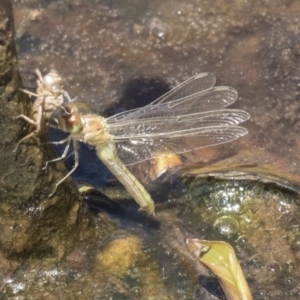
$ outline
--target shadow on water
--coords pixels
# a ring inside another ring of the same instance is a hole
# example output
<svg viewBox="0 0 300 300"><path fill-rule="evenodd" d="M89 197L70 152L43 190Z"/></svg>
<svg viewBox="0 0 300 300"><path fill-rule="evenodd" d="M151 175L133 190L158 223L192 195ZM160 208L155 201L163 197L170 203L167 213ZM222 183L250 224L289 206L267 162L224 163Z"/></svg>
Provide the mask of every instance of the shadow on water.
<svg viewBox="0 0 300 300"><path fill-rule="evenodd" d="M141 107L145 106L149 104L170 90L170 85L161 78L147 78L143 76L131 79L125 86L123 96L119 99L117 104L113 104L113 107L109 108L106 113L105 117L109 117L110 115L114 115L118 113L123 111Z"/></svg>

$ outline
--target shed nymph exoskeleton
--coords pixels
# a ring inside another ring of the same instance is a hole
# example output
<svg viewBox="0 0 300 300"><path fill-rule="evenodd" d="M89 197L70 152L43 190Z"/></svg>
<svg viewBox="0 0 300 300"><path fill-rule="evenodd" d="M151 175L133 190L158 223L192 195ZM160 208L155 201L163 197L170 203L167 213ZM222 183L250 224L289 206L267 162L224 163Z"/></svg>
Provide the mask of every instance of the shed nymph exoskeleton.
<svg viewBox="0 0 300 300"><path fill-rule="evenodd" d="M14 150L15 152L20 144L25 141L32 137L41 135L46 133L50 126L50 121L53 117L57 111L63 109L63 105L66 99L69 103L71 100L69 94L63 89L62 78L55 70L51 70L48 74L42 76L41 72L37 69L35 72L37 76L37 88L35 93L22 89L21 90L25 93L36 98L32 105L30 116L27 116L23 114L18 115L15 119L22 118L33 126L34 130L19 141L18 142Z"/></svg>

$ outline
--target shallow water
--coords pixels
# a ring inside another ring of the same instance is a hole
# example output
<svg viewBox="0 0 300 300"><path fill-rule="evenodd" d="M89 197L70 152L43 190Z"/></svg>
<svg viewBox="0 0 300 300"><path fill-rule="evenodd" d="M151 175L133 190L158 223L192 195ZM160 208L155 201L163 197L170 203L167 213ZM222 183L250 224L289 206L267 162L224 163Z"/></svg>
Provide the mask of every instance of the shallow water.
<svg viewBox="0 0 300 300"><path fill-rule="evenodd" d="M210 1L89 1L27 1L15 0L16 32L20 67L25 86L35 87L35 78L31 74L37 66L44 73L53 67L65 78L65 89L74 97L89 104L93 112L106 116L131 108L148 104L173 86L199 72L212 72L217 75L217 85L228 85L237 89L240 95L234 107L243 109L251 113L251 120L242 125L248 128L249 135L232 143L196 151L193 157L194 161L200 161L197 168L192 164L194 174L209 172L212 164L223 163L223 168L238 165L244 165L248 175L252 166L262 166L266 173L280 177L281 186L289 186L294 193L292 199L297 199L300 168L300 161L298 153L300 122L299 116L300 108L299 99L300 67L299 20L300 1L215 1L213 6ZM164 269L173 280L166 280L166 286L176 286L175 298L189 299L196 282L191 282L193 272L187 266L178 272L186 279L180 288L180 277L173 276L171 264L184 265L185 255L179 255L182 237L209 238L203 231L211 223L211 238L222 238L220 234L213 233L216 227L229 233L237 227L241 230L240 223L231 215L239 212L226 212L226 216L219 215L220 203L210 210L217 214L211 220L191 221L191 214L198 213L198 208L186 204L188 199L178 181L173 177L173 185L161 188L160 179L153 183L155 198L162 213L157 215L161 223L160 231L155 230L143 220L135 221L136 216L128 217L128 206L116 219L121 228L131 229L142 228L139 234L150 234L163 245L154 254L159 259L160 270ZM276 299L274 295L279 293L298 293L297 281L298 275L293 266L289 269L284 262L297 260L298 243L295 237L298 226L297 221L288 228L281 228L274 220L285 219L287 206L297 216L297 204L283 201L277 187L267 191L259 183L254 189L259 195L246 196L254 199L253 207L259 206L262 218L268 215L271 223L266 223L280 231L280 237L291 242L289 251L279 250L278 245L286 245L283 240L275 240L275 252L289 253L289 257L274 259L279 266L280 272L266 284L256 285L260 278L255 274L274 260L264 258L243 263L247 267L246 276L255 282L251 285L256 299ZM74 177L98 187L102 186L108 173L103 174L103 167L96 157L91 158L92 150L83 147L81 151L81 165ZM210 194L217 195L224 192L224 185L208 183ZM168 251L181 257L180 263L165 259ZM237 193L241 181L236 181L237 187L226 187L227 192ZM245 232L258 228L237 231L241 241ZM171 237L169 241L166 226L172 224ZM279 282L280 288L274 290L275 282ZM254 244L253 240L247 237L247 243ZM223 217L229 224L225 229ZM182 234L174 234L178 228ZM183 198L178 198L178 194L183 194ZM176 194L178 200L172 200ZM257 254L253 249L253 256Z"/></svg>
<svg viewBox="0 0 300 300"><path fill-rule="evenodd" d="M296 299L300 293L299 287L296 283L300 277L299 271L299 199L298 194L290 190L280 188L273 184L263 184L249 180L233 181L198 179L191 184L191 196L196 203L199 216L206 226L201 224L202 233L207 239L228 241L235 248L246 277L247 277L253 292L254 299L265 299L263 295L273 295L272 299ZM273 298L277 294L282 297Z"/></svg>

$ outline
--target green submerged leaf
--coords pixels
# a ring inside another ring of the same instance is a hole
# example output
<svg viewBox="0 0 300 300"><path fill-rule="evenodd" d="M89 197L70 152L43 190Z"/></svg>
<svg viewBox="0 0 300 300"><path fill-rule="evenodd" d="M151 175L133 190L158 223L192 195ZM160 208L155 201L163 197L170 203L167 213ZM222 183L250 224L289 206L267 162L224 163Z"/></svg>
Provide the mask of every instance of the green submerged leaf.
<svg viewBox="0 0 300 300"><path fill-rule="evenodd" d="M212 241L193 239L187 239L186 243L190 251L194 253L207 268L216 275L228 300L253 300L248 285L234 251L234 250L230 244L220 241Z"/></svg>

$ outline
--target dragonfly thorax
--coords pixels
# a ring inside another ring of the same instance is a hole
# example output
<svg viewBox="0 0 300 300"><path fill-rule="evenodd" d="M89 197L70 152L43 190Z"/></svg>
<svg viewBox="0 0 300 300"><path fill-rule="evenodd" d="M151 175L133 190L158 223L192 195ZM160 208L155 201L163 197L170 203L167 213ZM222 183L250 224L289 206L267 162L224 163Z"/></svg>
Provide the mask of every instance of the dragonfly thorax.
<svg viewBox="0 0 300 300"><path fill-rule="evenodd" d="M108 128L104 117L90 114L92 115L87 115L83 116L83 129L84 141L94 146L105 145L106 145L112 142L112 137L109 132Z"/></svg>

